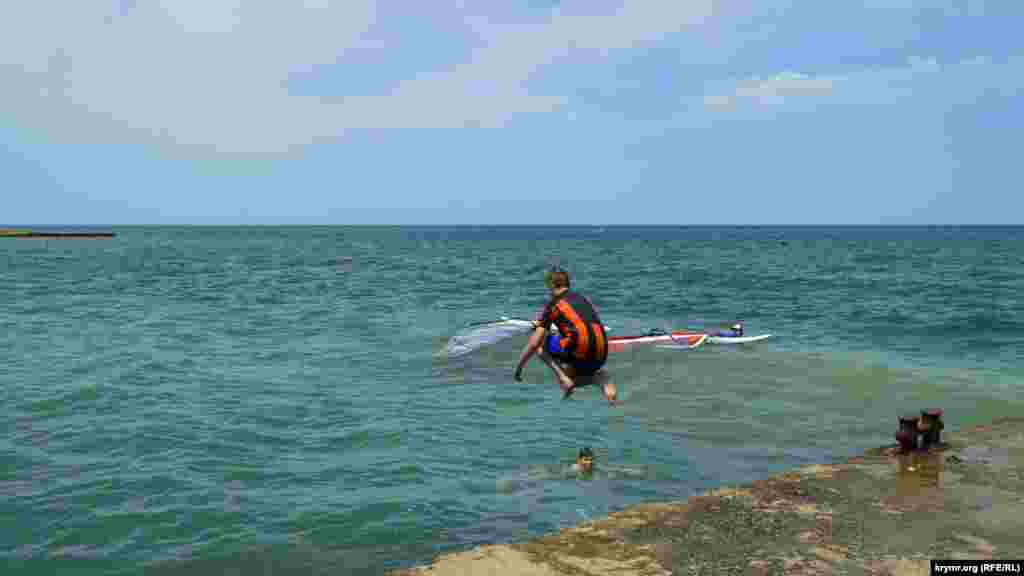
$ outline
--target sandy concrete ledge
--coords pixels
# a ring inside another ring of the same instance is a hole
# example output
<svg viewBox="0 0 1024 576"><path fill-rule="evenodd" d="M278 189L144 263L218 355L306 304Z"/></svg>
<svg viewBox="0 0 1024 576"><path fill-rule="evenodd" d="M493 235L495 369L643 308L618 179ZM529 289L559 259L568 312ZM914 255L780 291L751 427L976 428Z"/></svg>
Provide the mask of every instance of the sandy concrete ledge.
<svg viewBox="0 0 1024 576"><path fill-rule="evenodd" d="M895 447L880 448L842 463L806 467L740 487L726 487L679 502L642 505L554 534L517 544L488 546L440 557L427 566L391 573L397 576L428 575L619 576L702 574L821 574L928 575L930 558L1024 559L1024 418L1010 418L947 434L947 443L926 453L898 454Z"/></svg>

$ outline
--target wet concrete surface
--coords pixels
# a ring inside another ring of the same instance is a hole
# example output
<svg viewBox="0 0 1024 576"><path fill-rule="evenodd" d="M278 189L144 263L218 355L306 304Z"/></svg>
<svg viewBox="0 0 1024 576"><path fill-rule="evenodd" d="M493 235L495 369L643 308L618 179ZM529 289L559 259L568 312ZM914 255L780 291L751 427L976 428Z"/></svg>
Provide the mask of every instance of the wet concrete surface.
<svg viewBox="0 0 1024 576"><path fill-rule="evenodd" d="M923 453L899 454L895 446L877 449L845 462L800 469L740 487L726 487L677 503L640 505L570 529L522 543L490 546L440 557L431 565L394 573L398 575L552 575L823 574L927 575L930 559L1024 559L1024 418L1005 418L987 425L947 433L946 443Z"/></svg>

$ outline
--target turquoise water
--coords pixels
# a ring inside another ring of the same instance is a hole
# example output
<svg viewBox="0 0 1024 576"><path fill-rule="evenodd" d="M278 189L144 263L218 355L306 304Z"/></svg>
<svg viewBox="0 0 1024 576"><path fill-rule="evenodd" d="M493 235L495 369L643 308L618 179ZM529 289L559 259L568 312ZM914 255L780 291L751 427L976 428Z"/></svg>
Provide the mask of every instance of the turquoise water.
<svg viewBox="0 0 1024 576"><path fill-rule="evenodd" d="M799 465L843 457L892 440L898 415L933 406L946 408L951 429L1024 409L1024 228L522 228L296 227L292 228L122 228L114 241L0 240L0 542L5 574L370 574L427 561L434 554L491 542L521 540L645 501L679 499L723 483L743 482ZM511 378L521 339L457 361L435 357L449 336L466 323L498 316L532 317L545 300L541 270L556 259L574 274L574 286L592 299L615 334L630 334L653 328L698 328L743 319L750 334L772 332L776 338L744 347L704 346L694 351L638 350L611 356L608 366L625 404L610 409L596 389L583 389L565 403L544 367L531 363L521 384ZM566 470L584 444L597 453L597 472L587 479Z"/></svg>

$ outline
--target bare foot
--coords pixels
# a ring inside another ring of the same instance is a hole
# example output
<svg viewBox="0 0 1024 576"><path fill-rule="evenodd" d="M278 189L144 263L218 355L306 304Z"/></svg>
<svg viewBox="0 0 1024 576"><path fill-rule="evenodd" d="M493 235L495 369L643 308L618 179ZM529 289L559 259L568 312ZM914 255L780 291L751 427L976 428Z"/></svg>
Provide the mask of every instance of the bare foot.
<svg viewBox="0 0 1024 576"><path fill-rule="evenodd" d="M562 400L567 399L574 392L576 387L574 383L570 380L564 380L560 382L560 386L563 393Z"/></svg>
<svg viewBox="0 0 1024 576"><path fill-rule="evenodd" d="M615 405L617 402L617 390L613 384L609 383L604 388L604 392L609 405Z"/></svg>

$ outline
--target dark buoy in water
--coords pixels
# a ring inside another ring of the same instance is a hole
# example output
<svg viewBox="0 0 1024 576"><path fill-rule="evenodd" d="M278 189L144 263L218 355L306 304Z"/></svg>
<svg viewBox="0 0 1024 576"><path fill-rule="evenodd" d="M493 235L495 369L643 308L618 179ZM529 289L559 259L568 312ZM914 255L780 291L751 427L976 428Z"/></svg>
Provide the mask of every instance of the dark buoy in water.
<svg viewBox="0 0 1024 576"><path fill-rule="evenodd" d="M899 429L895 435L900 451L904 453L920 450L926 451L933 447L941 446L941 432L944 428L943 415L943 410L934 408L921 410L920 416L914 415L900 416L899 421Z"/></svg>
<svg viewBox="0 0 1024 576"><path fill-rule="evenodd" d="M922 448L927 449L932 446L938 446L941 442L941 431L944 427L942 420L943 411L940 409L927 409L921 411L921 416L918 424L918 428L922 433Z"/></svg>
<svg viewBox="0 0 1024 576"><path fill-rule="evenodd" d="M901 452L909 452L917 449L917 431L918 417L913 415L899 417L899 429L895 435L900 447Z"/></svg>

